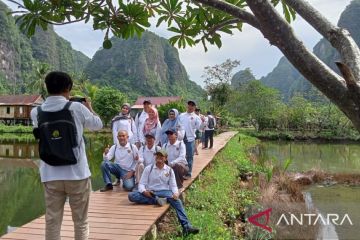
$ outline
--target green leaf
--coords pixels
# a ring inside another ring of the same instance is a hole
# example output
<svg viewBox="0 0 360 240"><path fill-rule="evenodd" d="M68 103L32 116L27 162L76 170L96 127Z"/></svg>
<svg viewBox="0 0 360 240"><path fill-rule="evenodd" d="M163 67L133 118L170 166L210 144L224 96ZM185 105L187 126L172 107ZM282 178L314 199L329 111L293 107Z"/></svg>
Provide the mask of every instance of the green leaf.
<svg viewBox="0 0 360 240"><path fill-rule="evenodd" d="M104 39L103 46L104 49L108 49L112 48L112 44L111 40L107 39L105 41Z"/></svg>
<svg viewBox="0 0 360 240"><path fill-rule="evenodd" d="M219 36L215 36L213 39L215 43L218 48L221 48L222 44L222 42L220 38L220 34Z"/></svg>
<svg viewBox="0 0 360 240"><path fill-rule="evenodd" d="M286 21L290 23L291 21L290 13L288 8L286 4L283 2L282 1L283 12L285 16L285 19L288 20Z"/></svg>

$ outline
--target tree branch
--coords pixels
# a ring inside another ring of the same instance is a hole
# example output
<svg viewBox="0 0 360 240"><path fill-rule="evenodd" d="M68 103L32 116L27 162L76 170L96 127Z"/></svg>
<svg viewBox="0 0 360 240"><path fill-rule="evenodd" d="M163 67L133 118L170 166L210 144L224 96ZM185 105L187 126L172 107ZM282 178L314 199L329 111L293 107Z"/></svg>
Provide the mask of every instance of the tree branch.
<svg viewBox="0 0 360 240"><path fill-rule="evenodd" d="M343 78L337 74L307 49L304 45L295 35L291 27L279 14L273 6L268 0L245 0L253 13L258 20L263 34L272 44L276 45L299 72L343 111L352 121L355 125L357 129L360 129L360 112L357 104L350 95L345 82Z"/></svg>
<svg viewBox="0 0 360 240"><path fill-rule="evenodd" d="M337 66L342 74L346 82L346 84L349 90L349 92L354 101L360 106L360 88L355 79L350 68L346 65L340 62L335 62Z"/></svg>
<svg viewBox="0 0 360 240"><path fill-rule="evenodd" d="M330 42L333 47L338 50L345 64L350 68L349 70L353 72L354 78L356 82L360 83L360 52L359 48L347 30L338 27L334 25L330 22L318 11L308 3L303 0L284 0L290 6L312 26L326 39Z"/></svg>
<svg viewBox="0 0 360 240"><path fill-rule="evenodd" d="M237 18L235 19L233 19L227 20L218 24L214 26L210 29L209 28L208 34L211 35L217 31L218 30L219 30L228 25L235 24L241 22L241 20Z"/></svg>
<svg viewBox="0 0 360 240"><path fill-rule="evenodd" d="M60 23L56 22L50 21L42 17L40 19L44 22L48 23L49 24L56 25L60 26L61 25L73 24L72 23L80 22L86 19L86 16L84 17L76 20L65 22Z"/></svg>
<svg viewBox="0 0 360 240"><path fill-rule="evenodd" d="M6 0L8 1L15 4L20 8L22 8L26 9L25 6L14 0Z"/></svg>
<svg viewBox="0 0 360 240"><path fill-rule="evenodd" d="M224 1L218 0L192 0L195 2L200 3L207 6L212 7L219 10L227 13L237 18L243 22L248 24L258 29L259 29L260 26L255 16L248 12L238 7Z"/></svg>

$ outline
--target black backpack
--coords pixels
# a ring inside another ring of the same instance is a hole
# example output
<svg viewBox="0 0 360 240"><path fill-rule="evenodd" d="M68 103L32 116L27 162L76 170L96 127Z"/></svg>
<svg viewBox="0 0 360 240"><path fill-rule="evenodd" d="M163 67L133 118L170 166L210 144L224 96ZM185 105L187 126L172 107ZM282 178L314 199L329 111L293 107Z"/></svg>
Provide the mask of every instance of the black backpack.
<svg viewBox="0 0 360 240"><path fill-rule="evenodd" d="M215 124L214 119L214 118L209 116L208 119L208 127L209 129L213 129Z"/></svg>
<svg viewBox="0 0 360 240"><path fill-rule="evenodd" d="M47 112L42 110L40 105L37 109L38 111L37 121L38 119L38 128L34 129L35 138L39 139L39 154L41 159L48 164L54 166L72 165L77 163L77 159L74 153L74 148L78 147L77 138L77 132L75 122L69 108L72 102L67 102L62 110L55 112Z"/></svg>

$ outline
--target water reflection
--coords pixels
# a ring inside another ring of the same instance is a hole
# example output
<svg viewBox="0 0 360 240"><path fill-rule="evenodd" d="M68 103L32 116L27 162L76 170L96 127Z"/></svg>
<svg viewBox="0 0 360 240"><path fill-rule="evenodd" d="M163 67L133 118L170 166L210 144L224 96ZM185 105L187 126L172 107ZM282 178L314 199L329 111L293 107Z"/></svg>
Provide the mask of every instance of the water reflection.
<svg viewBox="0 0 360 240"><path fill-rule="evenodd" d="M350 144L318 143L292 142L279 142L269 141L267 142L263 142L259 145L258 152L261 161L271 160L280 161L281 164L287 159L291 158L293 160L289 170L306 171L316 168L329 172L358 173L360 172L360 144Z"/></svg>
<svg viewBox="0 0 360 240"><path fill-rule="evenodd" d="M293 142L286 142L264 141L256 148L256 153L259 157L260 161L266 161L271 160L277 162L278 160L282 166L285 160L291 158L292 160L289 170L296 171L307 171L316 168L327 172L338 173L360 173L360 145L355 143L349 144L319 143ZM360 198L360 187L351 187L337 185L329 187L312 186L306 190L305 195L306 203L315 207L322 215L333 214L338 214L341 220L348 213L354 225L346 224L340 226L335 224L323 227L321 235L317 239L359 239L360 217L360 210L359 206Z"/></svg>
<svg viewBox="0 0 360 240"><path fill-rule="evenodd" d="M8 226L20 226L43 214L45 210L43 195L43 191L37 167L38 152L36 143L18 143L0 142L0 206L0 236L5 234ZM113 140L110 134L93 134L86 136L87 140L86 148L90 169L92 173L92 182L93 190L98 190L103 184L100 168L102 157L103 148Z"/></svg>

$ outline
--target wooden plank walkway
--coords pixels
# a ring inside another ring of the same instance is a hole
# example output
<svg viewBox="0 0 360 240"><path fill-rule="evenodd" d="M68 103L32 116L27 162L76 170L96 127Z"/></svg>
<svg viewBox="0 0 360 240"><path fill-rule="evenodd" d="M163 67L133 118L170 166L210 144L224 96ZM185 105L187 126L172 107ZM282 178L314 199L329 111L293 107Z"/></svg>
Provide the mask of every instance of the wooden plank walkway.
<svg viewBox="0 0 360 240"><path fill-rule="evenodd" d="M127 196L128 194L119 187L112 191L103 193L97 192L93 192L90 197L89 214L90 235L89 239L116 240L120 239L125 240L137 240L144 236L158 220L162 216L166 213L169 208L168 203L165 207L161 207L150 205L138 205L129 202ZM213 149L202 150L199 145L199 155L195 155L194 159L193 174L193 178L184 182L184 188L189 187L194 180L198 177L201 172L211 161L217 152L224 147L227 142L237 133L235 132L226 132L214 137L214 145ZM13 232L7 234L0 238L1 239L38 240L45 239L44 235L45 231L45 217L41 216L31 222L20 227ZM64 214L61 233L61 237L65 240L74 238L73 224L71 216L71 212L68 204L66 204Z"/></svg>

